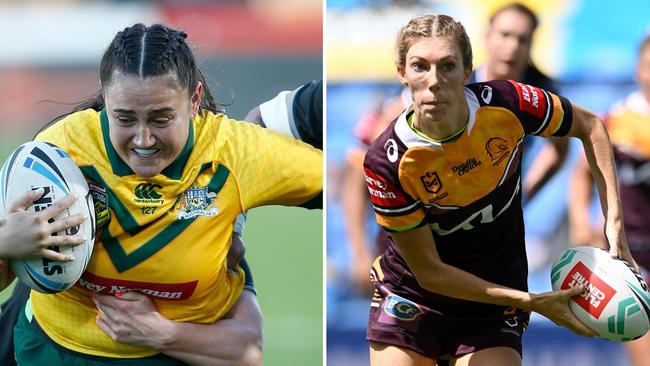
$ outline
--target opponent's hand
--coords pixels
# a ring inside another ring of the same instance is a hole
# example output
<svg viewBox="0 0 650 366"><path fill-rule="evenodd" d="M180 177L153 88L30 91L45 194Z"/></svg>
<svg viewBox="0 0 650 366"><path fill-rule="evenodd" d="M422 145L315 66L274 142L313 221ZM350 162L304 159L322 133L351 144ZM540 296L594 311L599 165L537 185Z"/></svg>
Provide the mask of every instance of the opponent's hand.
<svg viewBox="0 0 650 366"><path fill-rule="evenodd" d="M227 269L234 269L235 267L244 257L246 249L245 244L242 239L240 234L233 232L231 238L231 245L227 254Z"/></svg>
<svg viewBox="0 0 650 366"><path fill-rule="evenodd" d="M570 289L564 290L547 292L539 294L533 294L533 303L532 310L541 314L560 326L565 327L579 335L589 337L594 337L598 335L576 318L569 308L569 299L574 296L582 294L585 291L583 287L575 287Z"/></svg>
<svg viewBox="0 0 650 366"><path fill-rule="evenodd" d="M44 194L44 189L38 189L29 191L11 205L5 214L0 227L0 258L10 259L15 258L19 259L34 256L41 256L56 261L69 261L75 259L68 255L64 255L48 248L54 245L77 245L85 242L85 237L81 234L72 236L68 235L52 235L80 224L85 220L85 216L80 213L54 222L52 219L61 213L75 202L75 195L68 195L43 211L34 213L25 211L30 206Z"/></svg>
<svg viewBox="0 0 650 366"><path fill-rule="evenodd" d="M133 345L145 346L160 350L164 348L166 337L170 335L173 327L171 327L172 321L166 318L159 313L152 300L147 296L138 292L116 293L116 296L94 294L93 299L99 312L96 318L96 325L116 341Z"/></svg>

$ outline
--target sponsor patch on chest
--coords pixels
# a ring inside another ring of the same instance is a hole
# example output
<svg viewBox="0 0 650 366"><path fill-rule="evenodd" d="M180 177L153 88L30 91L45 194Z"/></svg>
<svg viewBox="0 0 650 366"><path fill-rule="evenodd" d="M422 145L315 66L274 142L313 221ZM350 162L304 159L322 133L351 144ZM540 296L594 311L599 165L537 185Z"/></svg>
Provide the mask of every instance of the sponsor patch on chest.
<svg viewBox="0 0 650 366"><path fill-rule="evenodd" d="M196 288L198 281L194 281L183 283L157 283L112 279L94 275L86 271L75 285L83 289L91 291L95 293L106 295L113 294L120 292L137 291L154 298L165 300L186 300L192 295Z"/></svg>

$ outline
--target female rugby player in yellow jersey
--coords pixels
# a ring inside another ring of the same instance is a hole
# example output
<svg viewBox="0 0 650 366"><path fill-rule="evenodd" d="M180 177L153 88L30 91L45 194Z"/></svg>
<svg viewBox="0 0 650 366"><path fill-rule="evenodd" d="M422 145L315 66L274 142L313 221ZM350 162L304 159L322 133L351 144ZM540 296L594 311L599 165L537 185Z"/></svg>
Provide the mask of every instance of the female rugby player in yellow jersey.
<svg viewBox="0 0 650 366"><path fill-rule="evenodd" d="M99 212L98 241L86 271L75 287L62 293L47 295L32 293L14 332L16 356L20 365L52 364L79 365L108 363L165 365L190 364L226 364L236 359L220 359L212 351L241 337L254 340L262 323L253 297L240 298L244 280L241 268L227 269L226 260L234 219L240 213L253 207L272 204L301 205L322 192L322 153L294 139L248 124L230 120L220 112L185 40L185 33L160 25L146 26L137 24L117 34L104 54L100 67L101 90L96 97L82 104L71 114L43 130L36 139L54 143L70 154L87 178ZM155 343L144 335L123 334L123 325L103 313L127 311L129 301L138 301L143 295L130 293L140 292L152 298L157 311L150 320L151 332L166 333L168 343ZM218 319L249 321L246 331L231 334L220 325ZM245 355L245 345L236 344L233 351L242 361L254 364L261 362L259 354ZM106 296L114 296L127 301L106 301Z"/></svg>
<svg viewBox="0 0 650 366"><path fill-rule="evenodd" d="M399 31L397 39L397 67L400 80L410 89L413 104L374 141L366 155L364 165L366 180L378 222L391 233L392 240L384 254L374 263L372 275L377 290L372 299L368 330L371 365L435 365L438 359L450 359L452 365L521 365L521 339L530 311L535 311L581 335L594 336L593 332L573 316L569 309L568 299L583 292L580 288L537 294L527 293L527 270L521 202L520 158L523 137L528 134L544 136L574 136L582 141L604 205L607 238L612 256L618 256L635 265L626 243L611 146L602 121L592 113L572 104L566 99L535 87L511 81L499 80L466 85L472 71L472 53L469 39L462 25L446 15L427 15L414 18Z"/></svg>

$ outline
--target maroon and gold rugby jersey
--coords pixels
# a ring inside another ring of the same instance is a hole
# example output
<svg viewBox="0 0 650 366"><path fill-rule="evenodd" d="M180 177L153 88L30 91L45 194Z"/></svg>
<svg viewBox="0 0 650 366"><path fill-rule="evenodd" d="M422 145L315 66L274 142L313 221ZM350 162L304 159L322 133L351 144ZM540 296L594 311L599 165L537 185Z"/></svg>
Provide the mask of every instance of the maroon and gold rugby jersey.
<svg viewBox="0 0 650 366"><path fill-rule="evenodd" d="M625 230L629 246L636 261L646 269L650 267L650 203L650 104L638 90L613 106L605 119L614 149L614 154L617 166Z"/></svg>
<svg viewBox="0 0 650 366"><path fill-rule="evenodd" d="M465 94L470 110L468 126L456 140L446 143L435 142L412 127L413 109L409 108L372 144L365 158L364 167L368 187L378 223L388 231L403 231L426 225L431 228L441 260L489 281L526 291L527 264L524 241L523 215L521 210L520 177L523 139L526 134L542 136L565 136L571 127L572 109L568 100L538 88L512 81L493 81L466 85ZM448 314L459 314L471 309L472 313L477 315L502 311L502 307L448 298L421 289L392 241L381 260L381 279L394 293Z"/></svg>

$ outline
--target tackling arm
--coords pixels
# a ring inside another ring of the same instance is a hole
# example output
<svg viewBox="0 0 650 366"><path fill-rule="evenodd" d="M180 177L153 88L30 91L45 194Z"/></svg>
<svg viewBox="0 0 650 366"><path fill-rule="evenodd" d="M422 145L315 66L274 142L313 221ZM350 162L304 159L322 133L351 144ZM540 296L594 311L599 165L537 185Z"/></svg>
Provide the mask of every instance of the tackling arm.
<svg viewBox="0 0 650 366"><path fill-rule="evenodd" d="M262 365L262 335L263 319L256 297L252 292L244 291L227 316L211 324L201 324L173 321L162 316L157 310L151 299L141 293L127 292L118 297L109 295L94 295L93 299L102 315L97 317L97 325L112 338L117 341L129 344L147 346L169 356L193 365Z"/></svg>

